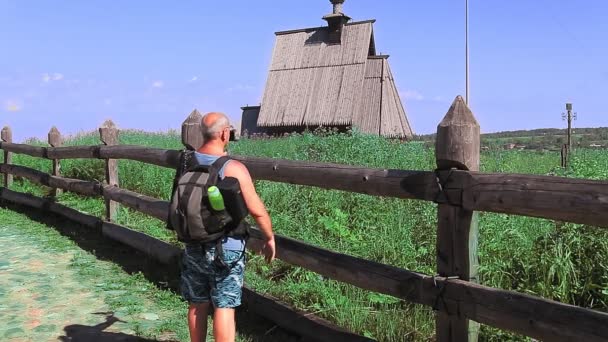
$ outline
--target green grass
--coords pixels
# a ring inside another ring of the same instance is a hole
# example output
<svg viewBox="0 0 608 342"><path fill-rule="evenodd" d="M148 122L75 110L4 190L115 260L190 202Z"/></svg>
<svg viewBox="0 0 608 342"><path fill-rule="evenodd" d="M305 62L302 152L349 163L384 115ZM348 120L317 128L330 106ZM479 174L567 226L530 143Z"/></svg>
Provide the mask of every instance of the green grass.
<svg viewBox="0 0 608 342"><path fill-rule="evenodd" d="M116 316L126 321L127 328L139 336L154 338L170 336L176 337L183 341L189 337L185 318L186 304L175 294L167 290L159 289L144 278L141 273L130 275L126 273L117 265L111 262L99 260L93 255L80 249L74 242L42 223L32 222L26 215L0 208L0 216L3 226L11 227L14 233L19 235L28 243L48 252L72 252L73 256L70 265L76 272L77 276L83 284L90 284L90 290L103 299ZM157 314L159 319L152 324L136 317L149 312Z"/></svg>
<svg viewBox="0 0 608 342"><path fill-rule="evenodd" d="M436 206L432 203L409 200L400 200L263 181L256 181L256 187L270 211L276 233L336 251L428 274L435 274ZM540 219L480 212L479 258L482 283L490 286L518 291L608 312L608 231L599 228ZM274 295L302 309L308 310L359 333L385 341L423 341L432 339L434 334L433 312L429 309L326 279L306 270L279 261L269 266L258 256L251 256L245 281L258 291ZM338 163L373 167L416 170L431 170L435 168L434 151L421 142L402 143L356 133L351 134L295 135L278 139L242 140L229 146L231 154ZM608 179L608 150L578 150L573 154L571 168L565 171L559 168L559 153L549 152L492 150L481 153L481 170L487 172L506 172L602 179ZM163 199L168 199L173 174L171 170L130 161L119 161L119 171L121 187ZM175 239L160 221L121 207L118 222L175 244ZM179 149L181 145L178 134L151 134L140 132L122 132L120 143ZM62 163L64 175L87 179L103 179L103 163L97 160L75 161ZM87 199L71 194L63 194L58 201L99 216L104 212L101 200ZM497 341L527 339L483 326L480 340ZM50 162L23 156L14 156L15 163L46 171L50 170ZM19 179L14 189L42 194L46 191ZM65 144L97 144L97 135L81 135Z"/></svg>

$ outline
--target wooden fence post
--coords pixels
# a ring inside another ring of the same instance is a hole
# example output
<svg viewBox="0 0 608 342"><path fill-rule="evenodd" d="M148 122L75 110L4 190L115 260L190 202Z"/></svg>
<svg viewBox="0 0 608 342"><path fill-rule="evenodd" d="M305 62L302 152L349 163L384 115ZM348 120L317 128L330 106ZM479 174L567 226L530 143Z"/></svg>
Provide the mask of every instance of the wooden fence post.
<svg viewBox="0 0 608 342"><path fill-rule="evenodd" d="M101 141L107 146L116 145L118 144L118 130L115 124L110 120L106 120L99 129ZM106 183L113 186L119 186L117 160L113 159L106 159ZM106 221L115 222L118 209L118 203L108 199L106 199Z"/></svg>
<svg viewBox="0 0 608 342"><path fill-rule="evenodd" d="M568 167L569 155L569 149L568 144L563 144L561 150L561 167L566 168Z"/></svg>
<svg viewBox="0 0 608 342"><path fill-rule="evenodd" d="M198 110L194 109L188 117L182 124L182 143L190 150L196 150L203 144L203 140L201 128L201 124L202 116Z"/></svg>
<svg viewBox="0 0 608 342"><path fill-rule="evenodd" d="M0 134L0 138L3 142L12 143L12 131L10 127L6 126L1 130ZM12 175L8 173L4 175L4 186L5 188L9 188L12 184L13 180L13 176ZM12 152L9 152L5 150L4 153L4 164L11 164L12 162Z"/></svg>
<svg viewBox="0 0 608 342"><path fill-rule="evenodd" d="M54 125L50 130L48 134L48 142L51 147L57 147L62 146L63 141L62 140L61 135L57 128ZM52 174L54 176L60 176L60 159L53 159L52 162L53 163ZM57 196L62 193L62 189L54 188L51 191L51 196Z"/></svg>
<svg viewBox="0 0 608 342"><path fill-rule="evenodd" d="M478 231L477 216L474 212L465 210L458 206L453 206L448 203L438 205L437 256L437 266L439 276L446 277L457 276L459 279L478 283L478 258L477 251ZM453 168L474 171L479 171L480 147L480 127L472 113L461 96L457 96L444 118L437 128L436 149L436 158L438 170L449 170ZM439 312L436 317L436 341L460 342L467 341L472 342L477 341L479 330L479 324L464 318L457 312ZM441 182L449 182L449 175L447 179L440 179Z"/></svg>

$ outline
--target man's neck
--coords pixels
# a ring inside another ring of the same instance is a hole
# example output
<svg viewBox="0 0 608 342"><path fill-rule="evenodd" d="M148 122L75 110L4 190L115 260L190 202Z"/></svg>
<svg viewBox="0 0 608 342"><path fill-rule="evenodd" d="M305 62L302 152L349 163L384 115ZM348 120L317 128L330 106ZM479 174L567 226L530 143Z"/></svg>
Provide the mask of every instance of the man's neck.
<svg viewBox="0 0 608 342"><path fill-rule="evenodd" d="M207 144L205 144L198 149L197 152L212 155L222 156L226 154L224 150L224 146L221 144L211 142Z"/></svg>

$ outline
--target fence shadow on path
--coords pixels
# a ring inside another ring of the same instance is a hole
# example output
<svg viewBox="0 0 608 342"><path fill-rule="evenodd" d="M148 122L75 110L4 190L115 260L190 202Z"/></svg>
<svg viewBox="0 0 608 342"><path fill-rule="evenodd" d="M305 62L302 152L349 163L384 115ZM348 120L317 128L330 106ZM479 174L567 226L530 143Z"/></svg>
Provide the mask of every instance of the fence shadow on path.
<svg viewBox="0 0 608 342"><path fill-rule="evenodd" d="M93 326L82 325L78 324L69 325L64 328L65 336L59 336L58 340L64 342L156 342L157 340L144 338L130 335L123 333L108 332L104 331L115 323L121 321L119 318L115 317L113 313L95 313L98 314L106 314L105 322L103 322Z"/></svg>
<svg viewBox="0 0 608 342"><path fill-rule="evenodd" d="M31 220L45 224L76 243L80 248L94 255L99 260L110 261L118 265L126 272L130 274L141 272L147 280L159 287L177 293L178 285L178 267L170 267L148 257L144 254L122 244L103 236L100 229L92 229L54 214L29 207L14 204L2 203L1 206L25 215ZM270 321L248 312L245 304L237 310L237 333L253 342L295 342L300 341L300 337L278 327ZM107 321L94 326L76 325L69 325L64 328L66 335L61 341L155 341L125 334L104 332L100 327L110 322ZM109 320L115 320L110 325L116 322L120 319L115 317ZM186 312L184 312L184 320L186 320Z"/></svg>

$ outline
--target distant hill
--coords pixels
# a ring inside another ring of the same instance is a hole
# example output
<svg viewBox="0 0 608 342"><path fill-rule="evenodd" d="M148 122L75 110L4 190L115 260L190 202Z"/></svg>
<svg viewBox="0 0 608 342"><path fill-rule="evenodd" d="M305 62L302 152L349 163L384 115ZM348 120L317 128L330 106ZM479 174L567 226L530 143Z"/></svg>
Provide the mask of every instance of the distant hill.
<svg viewBox="0 0 608 342"><path fill-rule="evenodd" d="M487 148L526 149L538 150L542 149L555 150L559 150L563 144L567 143L567 129L547 128L540 129L509 131L481 134L481 145ZM575 147L598 148L608 148L608 127L601 127L597 128L577 128L573 129L572 143ZM435 141L435 134L414 136L414 140L420 140L430 143Z"/></svg>

